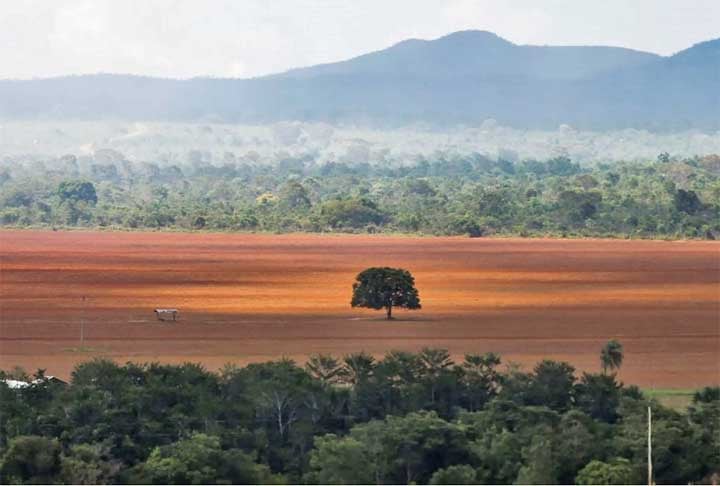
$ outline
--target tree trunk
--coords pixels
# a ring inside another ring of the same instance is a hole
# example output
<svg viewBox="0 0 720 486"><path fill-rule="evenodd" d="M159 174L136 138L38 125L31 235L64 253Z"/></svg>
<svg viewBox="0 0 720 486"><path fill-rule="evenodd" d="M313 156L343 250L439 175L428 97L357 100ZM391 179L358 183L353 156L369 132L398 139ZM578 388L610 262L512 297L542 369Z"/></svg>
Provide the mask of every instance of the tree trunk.
<svg viewBox="0 0 720 486"><path fill-rule="evenodd" d="M387 320L391 320L392 318L392 305L389 305L386 307L387 311Z"/></svg>

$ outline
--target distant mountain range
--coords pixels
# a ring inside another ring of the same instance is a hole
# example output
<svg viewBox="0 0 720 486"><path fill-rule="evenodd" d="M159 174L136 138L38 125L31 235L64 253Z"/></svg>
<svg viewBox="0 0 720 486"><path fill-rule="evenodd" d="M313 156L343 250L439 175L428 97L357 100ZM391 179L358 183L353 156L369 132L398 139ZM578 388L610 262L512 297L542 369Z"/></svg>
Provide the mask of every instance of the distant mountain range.
<svg viewBox="0 0 720 486"><path fill-rule="evenodd" d="M0 80L0 119L114 119L261 123L291 120L381 124L389 126L419 123L441 126L478 123L491 118L504 125L522 128L556 128L561 124L596 130L640 128L662 131L690 129L720 130L720 39L707 41L668 57L616 47L561 47L516 45L487 31L460 31L432 41L409 39L386 49L341 62L319 65L252 79L203 79L179 80L108 74L73 76L34 80Z"/></svg>

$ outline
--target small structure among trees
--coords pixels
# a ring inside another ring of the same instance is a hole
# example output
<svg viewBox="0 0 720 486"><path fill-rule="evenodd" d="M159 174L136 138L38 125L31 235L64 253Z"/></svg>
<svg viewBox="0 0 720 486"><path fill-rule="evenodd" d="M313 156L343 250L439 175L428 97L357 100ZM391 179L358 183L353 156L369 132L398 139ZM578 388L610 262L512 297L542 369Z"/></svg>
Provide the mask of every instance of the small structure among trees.
<svg viewBox="0 0 720 486"><path fill-rule="evenodd" d="M397 307L409 309L420 309L421 307L418 291L415 287L413 276L406 270L398 268L380 267L373 267L365 270L356 276L356 281L353 285L353 294L351 302L351 307L364 307L374 309L385 309L388 320L392 319L392 307Z"/></svg>
<svg viewBox="0 0 720 486"><path fill-rule="evenodd" d="M179 309L169 308L158 308L154 310L158 320L163 321L170 321L168 320L176 321L179 313Z"/></svg>
<svg viewBox="0 0 720 486"><path fill-rule="evenodd" d="M47 383L65 385L68 383L54 376L45 376L44 373L37 373L35 379L31 380L15 379L10 378L2 379L0 381L6 385L11 389L21 389L33 386L41 385Z"/></svg>

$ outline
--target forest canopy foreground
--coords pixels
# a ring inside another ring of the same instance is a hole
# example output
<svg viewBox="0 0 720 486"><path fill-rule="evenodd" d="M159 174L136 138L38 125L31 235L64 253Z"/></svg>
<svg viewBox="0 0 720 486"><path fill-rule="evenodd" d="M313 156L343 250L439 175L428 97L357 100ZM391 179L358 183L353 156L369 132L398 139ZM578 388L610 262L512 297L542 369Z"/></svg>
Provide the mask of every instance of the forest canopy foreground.
<svg viewBox="0 0 720 486"><path fill-rule="evenodd" d="M445 349L425 348L416 354L392 350L378 360L365 353L351 353L341 358L317 354L303 367L288 359L225 368L214 374L195 364L172 365L127 363L121 366L108 360L94 360L75 367L70 385L47 379L41 369L31 378L18 369L0 377L34 381L30 385L9 387L5 380L0 381L0 476L3 483L147 484L465 484L643 484L647 479L647 415L651 407L653 424L652 484L715 484L720 470L720 387L706 387L696 393L685 411L670 410L644 395L637 387L623 385L614 373L623 362L620 343L606 343L615 347L601 373L577 373L571 363L543 360L528 372L504 366L502 357L494 353L468 354L455 363Z"/></svg>

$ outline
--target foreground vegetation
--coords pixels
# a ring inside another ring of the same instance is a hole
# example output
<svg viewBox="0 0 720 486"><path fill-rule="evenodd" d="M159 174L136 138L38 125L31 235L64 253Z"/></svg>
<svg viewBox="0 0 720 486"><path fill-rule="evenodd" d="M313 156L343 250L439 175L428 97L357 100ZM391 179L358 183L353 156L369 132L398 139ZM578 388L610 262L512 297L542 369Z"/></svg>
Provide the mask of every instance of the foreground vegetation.
<svg viewBox="0 0 720 486"><path fill-rule="evenodd" d="M460 484L483 483L548 483L618 484L646 482L647 406L653 409L653 466L657 483L711 482L720 473L720 387L699 390L684 413L665 408L635 387L620 384L614 371L622 364L622 347L611 341L600 356L604 372L577 376L573 367L565 362L541 361L530 373L513 366L502 367L496 354L470 355L455 364L444 349L424 349L421 353L389 352L381 361L360 352L340 359L314 355L303 368L289 360L225 368L216 375L196 365L128 364L121 366L101 358L77 366L68 385L42 379L23 388L11 388L0 381L0 471L2 483L279 483ZM31 380L19 371L2 376Z"/></svg>
<svg viewBox="0 0 720 486"><path fill-rule="evenodd" d="M0 225L16 227L91 227L228 231L389 232L483 236L488 234L665 238L715 238L720 236L720 158L716 155L679 160L662 153L655 161L580 166L564 156L544 161L528 160L513 162L476 155L424 157L407 165L331 162L320 165L310 156L281 158L272 165L257 163L251 154L238 158L231 154L221 165L204 162L201 153L185 162L156 164L131 162L113 150L100 150L92 157L67 156L50 160L14 158L0 163Z"/></svg>

